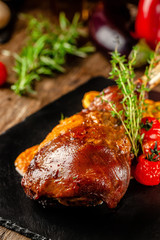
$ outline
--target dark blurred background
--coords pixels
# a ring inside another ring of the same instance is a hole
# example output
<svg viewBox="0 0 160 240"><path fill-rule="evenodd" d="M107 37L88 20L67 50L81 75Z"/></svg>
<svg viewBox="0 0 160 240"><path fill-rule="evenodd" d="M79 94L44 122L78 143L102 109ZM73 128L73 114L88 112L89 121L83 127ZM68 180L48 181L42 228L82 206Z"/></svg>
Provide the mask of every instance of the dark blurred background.
<svg viewBox="0 0 160 240"><path fill-rule="evenodd" d="M131 19L130 10L131 6L137 6L139 0L121 0L117 1L105 0L101 1L95 0L84 0L80 1L68 0L47 0L43 1L35 0L30 1L26 0L0 0L0 22L2 22L2 18L5 18L4 24L0 25L0 43L7 42L11 37L17 17L17 15L20 11L25 12L31 11L34 12L37 8L42 10L43 14L51 16L51 15L58 16L61 11L65 12L68 18L71 20L75 12L80 12L82 20L87 23L89 17L92 13L93 9L95 9L98 4L103 4L106 13L108 17L112 19L112 20L118 27L122 27L126 26L127 22L130 22L133 17ZM8 8L8 13L5 7L5 10L3 9L5 4ZM6 15L3 13L6 12Z"/></svg>

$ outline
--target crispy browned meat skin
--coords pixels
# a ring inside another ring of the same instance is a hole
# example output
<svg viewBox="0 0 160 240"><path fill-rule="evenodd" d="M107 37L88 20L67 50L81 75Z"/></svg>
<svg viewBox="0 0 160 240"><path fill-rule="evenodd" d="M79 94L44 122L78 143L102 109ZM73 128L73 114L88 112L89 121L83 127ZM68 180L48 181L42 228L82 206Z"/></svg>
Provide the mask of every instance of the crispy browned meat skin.
<svg viewBox="0 0 160 240"><path fill-rule="evenodd" d="M67 205L73 205L74 202L77 205L95 205L103 201L111 208L115 207L125 193L128 187L130 179L131 149L131 145L126 135L123 127L117 119L111 116L109 105L104 101L102 102L100 98L96 98L89 108L65 120L53 130L49 137L42 143L30 164L22 180L22 185L26 193L30 198L37 199L43 196L56 199L61 203ZM121 108L120 100L121 96L116 86L104 90L104 96L107 100L116 102L117 109Z"/></svg>

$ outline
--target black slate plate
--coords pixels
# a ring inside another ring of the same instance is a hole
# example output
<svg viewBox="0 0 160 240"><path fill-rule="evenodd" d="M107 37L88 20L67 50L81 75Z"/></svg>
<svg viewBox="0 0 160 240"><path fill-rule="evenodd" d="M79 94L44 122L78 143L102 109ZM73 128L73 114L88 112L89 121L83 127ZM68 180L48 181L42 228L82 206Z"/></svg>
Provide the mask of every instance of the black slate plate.
<svg viewBox="0 0 160 240"><path fill-rule="evenodd" d="M146 187L139 184L132 179L128 190L116 209L111 210L107 208L105 204L96 207L86 208L56 206L51 209L44 209L41 205L26 197L21 187L20 182L21 178L15 170L14 165L14 161L18 154L32 145L40 143L48 133L58 122L62 112L66 118L81 110L81 100L85 92L91 90L101 90L109 85L113 85L113 82L102 77L98 77L91 80L86 84L45 107L8 131L0 136L0 224L6 227L14 230L34 239L71 240L120 240L131 239L160 240L160 186L152 187ZM152 98L157 97L152 91Z"/></svg>

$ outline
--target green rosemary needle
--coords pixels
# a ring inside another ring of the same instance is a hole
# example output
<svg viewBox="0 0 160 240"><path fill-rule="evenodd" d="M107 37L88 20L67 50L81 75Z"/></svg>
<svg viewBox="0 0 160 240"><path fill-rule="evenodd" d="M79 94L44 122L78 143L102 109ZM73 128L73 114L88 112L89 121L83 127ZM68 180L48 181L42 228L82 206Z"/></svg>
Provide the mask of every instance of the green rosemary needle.
<svg viewBox="0 0 160 240"><path fill-rule="evenodd" d="M60 13L59 20L59 25L54 26L47 20L41 19L37 19L31 16L28 25L28 29L29 37L28 41L26 45L22 50L20 54L15 56L16 61L14 69L17 74L18 78L16 82L11 88L16 94L20 95L33 92L33 81L41 79L41 75L45 75L52 76L54 72L65 72L64 64L66 63L66 54L74 55L80 57L86 57L88 53L95 51L94 47L90 45L90 46L77 47L77 41L81 33L80 34L79 28L81 27L81 23L79 21L79 14L75 14L72 22L69 22L64 13Z"/></svg>

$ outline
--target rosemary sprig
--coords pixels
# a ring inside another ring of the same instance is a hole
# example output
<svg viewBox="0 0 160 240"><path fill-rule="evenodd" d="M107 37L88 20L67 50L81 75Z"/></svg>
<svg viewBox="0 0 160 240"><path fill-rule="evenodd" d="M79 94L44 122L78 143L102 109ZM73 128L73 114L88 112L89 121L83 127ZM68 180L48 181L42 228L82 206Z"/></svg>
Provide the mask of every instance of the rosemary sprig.
<svg viewBox="0 0 160 240"><path fill-rule="evenodd" d="M135 77L134 68L133 68L137 53L137 49L135 47L132 53L132 57L128 62L125 57L120 55L116 50L112 54L112 58L111 62L112 66L112 70L110 74L111 79L116 78L116 82L123 96L122 102L123 110L117 111L115 103L106 101L110 106L112 110L112 115L118 117L123 125L132 145L132 150L135 156L139 155L138 154L140 145L142 141L140 133L141 125L140 125L142 117L145 97L145 92L150 90L146 87L150 78L151 70L151 66L149 67L149 71L146 72L147 76L137 87L137 83L135 81ZM153 59L151 62L153 66Z"/></svg>
<svg viewBox="0 0 160 240"><path fill-rule="evenodd" d="M26 45L22 50L20 54L15 56L16 62L14 69L18 76L18 79L15 84L11 87L13 91L17 94L21 95L27 93L33 93L33 82L36 80L40 80L42 74L45 75L52 76L55 71L62 72L66 71L63 65L66 63L66 54L74 55L80 57L86 57L88 52L92 52L96 49L92 46L77 47L77 40L81 34L79 30L81 26L81 23L79 23L79 14L75 14L72 22L69 22L64 13L61 13L59 17L59 26L55 25L54 26L47 20L41 19L37 19L31 16L28 25L28 29L29 37L28 41Z"/></svg>

